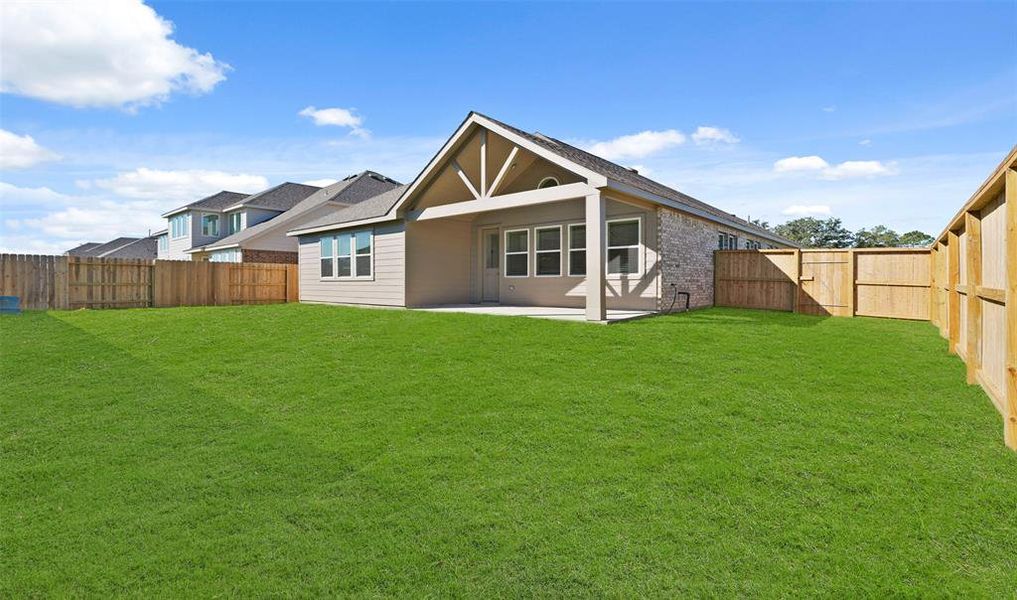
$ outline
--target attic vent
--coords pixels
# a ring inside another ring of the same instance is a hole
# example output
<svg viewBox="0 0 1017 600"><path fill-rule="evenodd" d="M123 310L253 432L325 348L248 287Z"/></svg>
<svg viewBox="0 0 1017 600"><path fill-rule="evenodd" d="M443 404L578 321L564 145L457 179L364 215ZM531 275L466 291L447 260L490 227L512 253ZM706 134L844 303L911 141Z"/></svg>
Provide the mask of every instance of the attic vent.
<svg viewBox="0 0 1017 600"><path fill-rule="evenodd" d="M356 174L351 174L343 179L342 181L347 181L356 177L358 175Z"/></svg>
<svg viewBox="0 0 1017 600"><path fill-rule="evenodd" d="M628 170L628 171L635 174L639 174L639 172L636 168L630 167L626 169Z"/></svg>
<svg viewBox="0 0 1017 600"><path fill-rule="evenodd" d="M385 176L377 174L372 173L370 176L374 179L381 182L396 184L397 182Z"/></svg>

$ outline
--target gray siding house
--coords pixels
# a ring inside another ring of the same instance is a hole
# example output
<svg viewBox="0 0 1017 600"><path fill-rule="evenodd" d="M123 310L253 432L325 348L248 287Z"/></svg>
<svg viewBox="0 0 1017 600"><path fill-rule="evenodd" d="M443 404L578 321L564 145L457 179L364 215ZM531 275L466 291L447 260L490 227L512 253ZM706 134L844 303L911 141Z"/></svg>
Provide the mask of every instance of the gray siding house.
<svg viewBox="0 0 1017 600"><path fill-rule="evenodd" d="M347 208L336 209L288 231L299 243L300 300L307 302L416 307L479 303L584 308L587 320L605 321L607 309L659 310L668 306L677 292L689 292L692 307L713 304L713 251L719 248L791 247L792 243L735 216L566 143L538 133L529 133L473 111L410 185L397 187Z"/></svg>

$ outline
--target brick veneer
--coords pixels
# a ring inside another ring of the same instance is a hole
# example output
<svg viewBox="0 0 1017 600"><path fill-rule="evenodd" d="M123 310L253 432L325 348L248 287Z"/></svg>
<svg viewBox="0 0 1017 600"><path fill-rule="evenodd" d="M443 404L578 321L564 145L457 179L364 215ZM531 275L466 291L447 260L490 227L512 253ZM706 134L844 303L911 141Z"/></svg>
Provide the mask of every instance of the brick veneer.
<svg viewBox="0 0 1017 600"><path fill-rule="evenodd" d="M661 279L661 290L657 306L662 310L670 307L674 293L671 283L675 283L677 291L689 292L691 309L713 305L714 281L714 252L718 247L718 234L723 230L712 223L666 207L657 207L658 226L657 230ZM765 240L725 227L724 232L738 236L738 247L744 249L746 241L750 239L766 244ZM676 308L682 304L675 303Z"/></svg>
<svg viewBox="0 0 1017 600"><path fill-rule="evenodd" d="M242 258L243 262L252 263L298 264L298 252L271 251L266 250L242 249Z"/></svg>

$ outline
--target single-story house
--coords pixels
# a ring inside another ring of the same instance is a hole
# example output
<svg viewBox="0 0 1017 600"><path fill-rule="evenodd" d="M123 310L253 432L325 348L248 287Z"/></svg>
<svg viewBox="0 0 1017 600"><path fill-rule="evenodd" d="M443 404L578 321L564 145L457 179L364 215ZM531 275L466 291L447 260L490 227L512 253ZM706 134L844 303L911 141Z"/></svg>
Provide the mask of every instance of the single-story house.
<svg viewBox="0 0 1017 600"><path fill-rule="evenodd" d="M719 248L792 247L792 243L765 229L581 149L539 133L529 133L472 111L412 183L305 223L287 233L299 241L300 301L308 302L417 307L479 303L558 307L584 307L587 320L605 321L607 309L660 310L669 306L679 291L689 293L691 307L711 305L713 300L713 251Z"/></svg>
<svg viewBox="0 0 1017 600"><path fill-rule="evenodd" d="M296 263L298 244L295 238L286 235L287 231L304 223L353 205L399 186L398 182L373 171L364 171L313 192L286 210L271 218L254 224L246 224L241 218L239 230L217 240L193 247L186 252L196 259L226 262ZM262 193L249 198L242 203L247 211L264 209L267 203ZM277 200L275 206L281 206Z"/></svg>

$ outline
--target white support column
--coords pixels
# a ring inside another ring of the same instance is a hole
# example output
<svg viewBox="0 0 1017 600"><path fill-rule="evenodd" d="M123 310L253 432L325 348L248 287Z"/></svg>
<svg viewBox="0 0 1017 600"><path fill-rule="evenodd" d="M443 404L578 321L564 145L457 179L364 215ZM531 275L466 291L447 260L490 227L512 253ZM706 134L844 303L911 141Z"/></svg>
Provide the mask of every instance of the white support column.
<svg viewBox="0 0 1017 600"><path fill-rule="evenodd" d="M586 321L606 321L605 261L606 237L606 216L605 201L600 192L585 196L586 258Z"/></svg>

